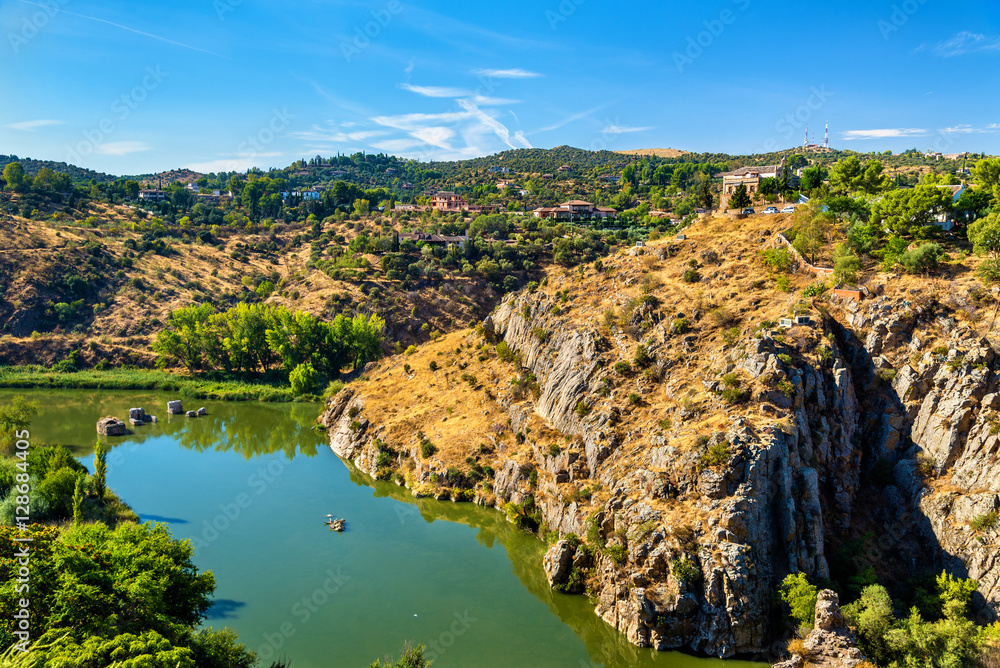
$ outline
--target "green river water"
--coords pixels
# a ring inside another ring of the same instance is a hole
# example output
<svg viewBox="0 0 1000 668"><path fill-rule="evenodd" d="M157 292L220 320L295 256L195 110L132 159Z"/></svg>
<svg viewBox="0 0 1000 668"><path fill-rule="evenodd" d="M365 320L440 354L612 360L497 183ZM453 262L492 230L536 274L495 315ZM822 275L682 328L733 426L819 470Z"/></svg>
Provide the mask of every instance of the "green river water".
<svg viewBox="0 0 1000 668"><path fill-rule="evenodd" d="M40 411L32 426L32 441L67 445L90 468L97 420L107 414L126 418L128 408L142 406L161 422L135 428L135 435L110 439L109 484L145 521L166 522L175 536L194 541L196 565L216 575L216 602L205 625L235 628L243 642L259 652L264 668L275 658L286 657L294 668L365 667L376 658L398 653L406 641L425 644L436 668L467 666L746 668L763 664L711 660L635 648L596 616L586 597L557 594L549 590L540 563L546 545L532 536L519 532L498 512L472 505L416 499L393 483L374 482L335 456L312 426L321 406L314 404L185 402L186 410L206 406L209 416L196 419L166 415L165 402L176 397L160 393L32 390L22 392L39 399ZM348 520L344 534L328 531L322 522L327 512ZM14 393L0 392L0 401Z"/></svg>

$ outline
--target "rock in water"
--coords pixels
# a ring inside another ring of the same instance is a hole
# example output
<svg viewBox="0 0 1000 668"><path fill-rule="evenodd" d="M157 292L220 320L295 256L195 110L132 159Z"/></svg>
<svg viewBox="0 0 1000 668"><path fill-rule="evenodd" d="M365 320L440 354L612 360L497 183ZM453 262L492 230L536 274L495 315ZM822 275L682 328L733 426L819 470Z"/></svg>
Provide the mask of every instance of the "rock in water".
<svg viewBox="0 0 1000 668"><path fill-rule="evenodd" d="M96 425L97 433L101 435L116 436L125 435L127 431L126 423L112 416L108 416L99 420Z"/></svg>
<svg viewBox="0 0 1000 668"><path fill-rule="evenodd" d="M856 645L854 637L841 611L837 594L831 590L822 590L818 594L815 610L815 625L804 641L805 648L809 653L808 665L820 668L854 668L866 659ZM797 654L787 661L777 664L774 668L798 668L804 664L804 658Z"/></svg>
<svg viewBox="0 0 1000 668"><path fill-rule="evenodd" d="M204 416L208 413L207 412L206 408L202 407L197 410L197 415L200 416Z"/></svg>
<svg viewBox="0 0 1000 668"><path fill-rule="evenodd" d="M186 412L185 415L190 418L193 417L197 417L198 413L195 411L191 410Z"/></svg>
<svg viewBox="0 0 1000 668"><path fill-rule="evenodd" d="M167 402L167 410L168 414L177 415L184 414L184 411L182 407L182 402L178 400Z"/></svg>

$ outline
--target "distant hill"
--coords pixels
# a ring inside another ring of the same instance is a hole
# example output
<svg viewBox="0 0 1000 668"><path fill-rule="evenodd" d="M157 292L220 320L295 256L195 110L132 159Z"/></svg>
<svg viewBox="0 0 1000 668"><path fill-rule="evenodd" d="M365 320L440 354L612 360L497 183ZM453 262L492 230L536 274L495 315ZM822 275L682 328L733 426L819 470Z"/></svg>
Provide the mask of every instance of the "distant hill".
<svg viewBox="0 0 1000 668"><path fill-rule="evenodd" d="M651 149L643 149L614 151L617 153L626 155L647 156L651 156L665 158L677 158L690 152L671 148L653 148Z"/></svg>
<svg viewBox="0 0 1000 668"><path fill-rule="evenodd" d="M11 162L19 162L28 175L34 176L43 168L48 167L54 171L68 174L74 182L88 184L92 180L101 183L112 183L119 178L109 174L98 172L63 162L40 160L29 158L21 158L15 155L0 155L0 170Z"/></svg>

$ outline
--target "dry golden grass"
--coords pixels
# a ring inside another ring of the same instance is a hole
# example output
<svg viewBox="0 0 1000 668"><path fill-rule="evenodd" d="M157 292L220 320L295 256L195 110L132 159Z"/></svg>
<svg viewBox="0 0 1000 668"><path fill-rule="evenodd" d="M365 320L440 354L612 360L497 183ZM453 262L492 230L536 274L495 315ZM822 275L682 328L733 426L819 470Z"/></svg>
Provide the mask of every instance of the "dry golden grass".
<svg viewBox="0 0 1000 668"><path fill-rule="evenodd" d="M615 153L626 155L647 156L666 158L672 158L687 154L688 151L681 150L670 148L652 148L650 149L645 149L627 150L615 151Z"/></svg>

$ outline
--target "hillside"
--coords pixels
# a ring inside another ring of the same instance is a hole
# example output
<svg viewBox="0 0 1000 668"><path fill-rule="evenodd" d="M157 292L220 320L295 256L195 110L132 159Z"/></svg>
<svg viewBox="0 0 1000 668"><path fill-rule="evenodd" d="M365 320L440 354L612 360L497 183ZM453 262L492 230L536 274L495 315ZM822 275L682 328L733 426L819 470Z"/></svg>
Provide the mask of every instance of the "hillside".
<svg viewBox="0 0 1000 668"><path fill-rule="evenodd" d="M1000 506L996 425L1000 403L995 377L1000 346L988 329L997 300L971 274L976 260L954 260L934 279L873 272L865 283L872 297L859 303L824 291L809 298L802 293L815 279L793 269L785 293L759 258L789 223L782 215L745 219L711 218L685 229L686 240L659 240L574 270L550 268L540 288L512 293L475 329L454 332L415 351L369 365L362 377L331 399L324 417L334 451L372 476L395 480L418 494L495 506L517 525L553 541L544 565L554 588L593 595L598 615L640 647L684 648L721 657L768 654L779 629L772 594L784 575L800 571L846 592L857 578L878 576L902 601L912 601L944 566L979 581L978 615L994 619L1000 598L1000 567L993 558L999 538L993 524L972 522ZM794 315L808 315L808 323L785 329L776 323Z"/></svg>
<svg viewBox="0 0 1000 668"><path fill-rule="evenodd" d="M110 183L115 181L118 177L108 174L95 171L64 162L45 160L38 160L30 158L21 158L15 155L0 155L0 171L9 163L20 162L26 173L31 176L35 176L42 168L48 168L56 172L67 173L76 184L88 184L91 180L101 183Z"/></svg>
<svg viewBox="0 0 1000 668"><path fill-rule="evenodd" d="M670 148L654 148L652 149L644 149L628 150L614 151L617 153L625 155L648 156L652 156L664 158L676 158L689 153L686 151Z"/></svg>
<svg viewBox="0 0 1000 668"><path fill-rule="evenodd" d="M501 294L480 277L450 274L447 280L390 281L379 256L368 254L355 259L358 270L344 270L344 278L337 278L337 270L325 270L316 263L329 262L364 228L362 222L329 223L316 228L299 224L277 225L269 231L249 232L223 228L214 235L188 230L132 231L133 215L128 207L98 206L89 212L102 222L100 227L44 224L16 217L0 239L0 364L49 364L61 360L70 350L79 349L87 366L104 359L113 364L129 363L151 366L154 358L148 347L176 308L207 301L221 310L242 301L264 301L328 318L334 314L377 311L387 320L387 344L405 346L427 340L432 333L451 329L486 315ZM252 292L265 280L276 286L272 294L264 296Z"/></svg>

